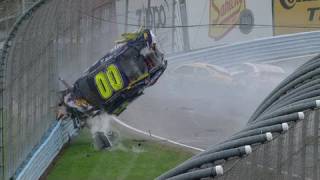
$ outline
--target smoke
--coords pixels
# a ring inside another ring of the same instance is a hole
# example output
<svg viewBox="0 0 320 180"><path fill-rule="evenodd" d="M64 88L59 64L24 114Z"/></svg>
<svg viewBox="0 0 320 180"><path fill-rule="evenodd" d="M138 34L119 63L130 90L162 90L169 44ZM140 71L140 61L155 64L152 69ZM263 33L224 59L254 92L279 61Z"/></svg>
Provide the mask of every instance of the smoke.
<svg viewBox="0 0 320 180"><path fill-rule="evenodd" d="M210 145L218 143L243 128L254 111L257 107L264 99L288 74L288 72L281 73L272 73L272 69L264 74L247 73L243 75L233 75L231 80L221 78L217 79L213 73L206 76L197 76L190 73L180 74L174 73L175 68L168 66L167 71L154 86L146 89L145 94L132 103L128 108L120 117L126 121L134 123L138 129L146 129L150 130L155 134L161 135L169 138L173 137L180 142L190 145L205 148ZM238 70L246 70L242 68Z"/></svg>
<svg viewBox="0 0 320 180"><path fill-rule="evenodd" d="M87 123L89 127L91 134L94 136L95 133L98 132L102 132L106 133L110 131L111 130L110 125L110 123L112 116L109 115L105 113L104 114L98 115L92 118L87 120Z"/></svg>

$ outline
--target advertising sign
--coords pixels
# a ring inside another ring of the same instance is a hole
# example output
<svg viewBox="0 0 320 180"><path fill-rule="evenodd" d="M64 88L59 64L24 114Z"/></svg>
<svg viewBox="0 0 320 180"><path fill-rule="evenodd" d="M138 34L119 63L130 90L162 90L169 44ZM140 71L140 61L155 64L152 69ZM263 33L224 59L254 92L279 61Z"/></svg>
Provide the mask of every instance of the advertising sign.
<svg viewBox="0 0 320 180"><path fill-rule="evenodd" d="M223 37L235 27L235 25L239 23L240 17L241 12L246 9L245 0L210 0L209 18L209 22L211 25L209 29L209 36L214 39L217 40L221 39Z"/></svg>
<svg viewBox="0 0 320 180"><path fill-rule="evenodd" d="M137 30L141 26L149 28L156 34L158 38L158 42L163 50L167 53L170 52L178 52L183 50L184 46L182 28L175 28L175 26L182 26L182 20L180 14L180 5L182 1L166 0L139 0L134 1L128 0L117 0L116 5L117 21L123 22L119 24L119 30L123 29L123 32L131 32Z"/></svg>
<svg viewBox="0 0 320 180"><path fill-rule="evenodd" d="M274 35L278 35L292 33L303 32L307 31L318 30L320 26L320 0L273 0L273 8L274 30Z"/></svg>

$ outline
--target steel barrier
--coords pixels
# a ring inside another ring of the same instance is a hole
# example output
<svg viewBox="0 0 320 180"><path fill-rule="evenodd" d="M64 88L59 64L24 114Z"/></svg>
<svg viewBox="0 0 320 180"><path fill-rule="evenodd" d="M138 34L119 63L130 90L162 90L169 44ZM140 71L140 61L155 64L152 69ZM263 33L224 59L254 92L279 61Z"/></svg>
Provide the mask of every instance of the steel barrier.
<svg viewBox="0 0 320 180"><path fill-rule="evenodd" d="M29 159L26 159L26 163L22 166L20 170L18 170L13 178L19 180L32 180L39 179L51 163L54 158L55 158L62 148L64 144L68 142L73 135L75 134L75 130L71 121L63 122L59 121L59 122L55 124L53 129L48 132L48 136L45 136L44 140L39 147L35 147L35 152L33 152Z"/></svg>
<svg viewBox="0 0 320 180"><path fill-rule="evenodd" d="M103 24L94 17L107 18L111 19L115 17L115 6L114 1L104 0L86 1L63 1L41 0L16 21L3 46L3 50L0 57L1 64L0 77L1 92L0 107L1 116L0 121L0 154L0 177L5 180L12 177L21 178L37 178L56 154L65 140L63 135L53 136L62 132L59 124L51 131L52 126L55 122L55 106L58 100L57 92L59 91L58 76L68 77L71 82L82 73L73 69L82 69L91 64L103 55L106 49L110 49L114 43L108 43L118 36L117 30L107 24ZM315 92L303 97L306 92L300 87L314 88L319 74L317 57L302 67L279 86L258 109L245 129L218 146L212 146L205 152L200 154L183 164L189 170L170 171L174 176L160 176L179 179L191 175L195 177L221 175L221 167L215 165L216 161L210 162L200 161L199 158L217 156L218 153L233 149L239 153L220 153L230 158L234 156L243 156L250 153L257 143L264 143L271 140L274 134L287 130L287 123L292 124L302 118L302 111L319 107L319 101L318 88L311 90ZM309 32L262 39L195 51L168 57L171 64L182 61L186 63L197 61L226 65L244 62L266 62L289 57L317 54L320 46L320 32ZM201 165L187 164L195 161L205 163ZM292 177L292 170L286 172ZM93 52L85 52L84 49L89 49ZM49 130L52 136L46 136ZM222 159L217 157L218 163ZM79 13L84 11L88 14ZM262 136L259 132L263 132Z"/></svg>
<svg viewBox="0 0 320 180"><path fill-rule="evenodd" d="M313 32L306 32L288 35L278 36L253 40L251 41L235 43L231 45L227 45L199 50L187 53L173 55L168 58L171 65L173 65L182 61L185 63L189 63L198 61L203 62L212 63L218 65L229 65L236 64L244 62L261 62L266 63L270 61L280 60L286 58L301 56L307 55L318 54L320 47L320 42L317 40L320 39L320 32L317 31Z"/></svg>
<svg viewBox="0 0 320 180"><path fill-rule="evenodd" d="M0 178L5 180L16 177L36 177L42 173L38 166L25 166L27 160L38 161L34 163L44 167L49 163L48 159L34 158L30 158L35 152L39 152L39 156L54 155L61 145L61 143L49 143L53 141L48 139L48 144L41 145L43 139L46 135L51 126L55 123L56 107L59 100L59 90L61 90L58 80L59 76L72 83L75 78L80 76L81 72L89 65L100 58L105 52L113 46L113 42L118 35L114 27L102 23L79 12L86 11L90 15L95 15L102 18L110 19L114 18L115 2L110 0L100 1L102 0L88 1L84 0L78 1L66 1L40 0L23 15L18 18L4 43L0 59L1 63L0 76L0 88L1 92L0 107L0 144ZM94 52L81 51L81 49L94 49ZM50 145L53 151L48 152L46 146ZM93 48L94 43L101 46ZM43 146L43 150L34 150ZM106 38L97 37L97 34ZM49 157L49 160L55 156ZM24 168L30 168L25 171ZM25 173L20 176L19 173ZM54 148L51 146L58 146Z"/></svg>
<svg viewBox="0 0 320 180"><path fill-rule="evenodd" d="M71 84L79 77L85 69L103 56L114 47L114 42L126 27L116 23L117 17L121 17L123 12L117 13L116 3L124 5L126 1L104 0L39 0L36 4L19 16L4 42L0 60L0 113L0 179L8 180L12 177L17 177L26 160L33 154L35 148L39 147L48 130L55 123L56 109L59 99L59 92L62 88L58 80L59 76ZM166 35L167 43L175 41L167 30L158 30L158 34ZM174 10L179 4L173 1L166 6ZM171 20L174 16L168 17L167 25L173 25L180 22ZM171 48L178 49L180 47L166 46L168 50Z"/></svg>
<svg viewBox="0 0 320 180"><path fill-rule="evenodd" d="M250 118L247 125L242 130L223 142L212 146L157 178L158 180L167 179L181 179L181 177L197 177L197 179L210 179L214 178L228 180L253 180L257 179L262 180L278 179L297 180L310 179L315 180L319 179L320 173L319 159L320 155L319 148L319 127L320 89L319 85L320 71L320 56L318 55L305 63L278 85L261 104ZM248 153L226 153L230 151L245 146L250 147ZM225 170L224 175L218 176L219 174L214 172L212 168L218 166ZM314 33L303 33L304 35L309 36L317 35L315 31ZM302 34L283 37L297 37L302 35ZM209 167L212 173L206 173ZM271 52L275 49L268 48Z"/></svg>

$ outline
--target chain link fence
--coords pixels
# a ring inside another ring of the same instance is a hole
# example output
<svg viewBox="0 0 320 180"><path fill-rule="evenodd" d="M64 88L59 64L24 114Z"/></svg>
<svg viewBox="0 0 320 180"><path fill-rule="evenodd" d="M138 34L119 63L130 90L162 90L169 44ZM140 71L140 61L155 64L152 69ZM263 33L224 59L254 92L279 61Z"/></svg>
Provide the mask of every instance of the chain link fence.
<svg viewBox="0 0 320 180"><path fill-rule="evenodd" d="M186 49L183 29L156 29L163 23L167 26L180 25L184 24L183 19L179 15L182 1L155 1L154 6L150 7L150 0L140 1L146 4L146 8L138 8L143 5L137 5L134 12L128 12L129 0L42 0L35 4L24 16L20 16L13 26L11 33L7 33L17 16L11 21L0 21L0 38L8 37L4 44L3 52L0 57L1 63L0 75L1 97L0 150L1 154L0 163L0 178L6 180L16 176L38 146L44 140L45 136L55 122L56 108L59 98L59 91L63 89L59 83L58 78L61 77L71 84L79 77L84 70L104 55L114 46L114 42L121 33L137 29L142 25L147 25L154 29L160 39L164 49L168 53L177 52ZM307 113L307 121L300 121L285 134L281 135L271 142L260 146L253 146L253 154L244 158L231 158L224 164L225 176L217 178L227 179L319 179L318 160L318 143L319 111ZM1 17L10 17L2 12L19 12L26 7L15 6L8 1L1 1L0 8L4 7L5 11L0 11ZM165 14L166 21L154 22L152 12L159 12ZM132 13L139 16L132 19Z"/></svg>
<svg viewBox="0 0 320 180"><path fill-rule="evenodd" d="M59 82L58 77L62 78L71 84L81 75L83 71L113 48L114 42L121 33L138 29L140 25L127 27L123 24L117 22L124 12L127 1L103 0L43 0L38 2L27 11L24 15L19 17L14 25L5 25L3 37L8 37L4 44L3 53L1 57L1 138L0 178L5 180L16 177L37 148L44 140L47 134L55 123L56 109L59 99L59 91L65 88ZM158 31L156 35L166 36L167 41L161 41L171 44L178 40L166 35L169 31ZM13 1L1 1L1 8L8 9ZM181 46L166 47L167 52L182 50ZM180 21L166 21L170 26ZM7 33L9 26L13 27L11 33ZM17 5L21 10L21 5L17 2L12 5ZM173 2L168 7L176 7ZM1 18L7 16L1 14Z"/></svg>
<svg viewBox="0 0 320 180"><path fill-rule="evenodd" d="M16 37L9 42L10 46L6 55L5 63L3 101L3 157L2 159L4 167L2 177L8 179L16 174L19 169L42 141L44 136L55 120L56 112L56 107L59 97L59 91L64 87L59 87L58 76L66 79L71 83L76 79L87 66L97 60L105 52L112 47L114 38L118 35L116 29L101 23L92 18L83 15L78 12L82 9L90 14L97 13L106 18L112 17L115 3L111 1L47 1L39 9L28 12L27 16L19 25L17 31L12 35ZM95 49L94 52L87 53L86 49ZM99 10L95 9L98 5L103 8ZM99 35L105 37L99 39ZM92 48L93 44L96 48Z"/></svg>
<svg viewBox="0 0 320 180"><path fill-rule="evenodd" d="M6 0L4 1L0 1L0 50L2 46L2 43L5 39L6 38L11 26L13 25L17 18L17 16L21 15L22 11L21 7L21 3L17 0L13 0L9 1L10 0Z"/></svg>
<svg viewBox="0 0 320 180"><path fill-rule="evenodd" d="M0 0L0 49L1 49L3 41L4 41L8 34L10 30L10 29L18 18L20 16L32 6L36 1L37 0Z"/></svg>

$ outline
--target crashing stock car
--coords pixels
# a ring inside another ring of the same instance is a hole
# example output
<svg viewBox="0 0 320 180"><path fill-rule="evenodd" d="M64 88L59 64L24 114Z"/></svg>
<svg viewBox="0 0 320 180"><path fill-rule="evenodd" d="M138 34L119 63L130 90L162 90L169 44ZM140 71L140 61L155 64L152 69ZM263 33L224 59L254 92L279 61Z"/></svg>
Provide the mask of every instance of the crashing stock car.
<svg viewBox="0 0 320 180"><path fill-rule="evenodd" d="M127 105L142 94L144 89L155 84L167 67L167 62L164 58L164 54L159 50L153 33L150 30L146 29L133 33L127 33L123 35L124 40L120 41L116 47L102 58L85 71L83 76L76 80L72 87L67 84L64 80L61 80L67 88L63 93L62 99L59 105L61 109L65 109L63 114L63 110L58 113L58 119L66 117L81 119L92 117L101 112L106 112L112 115L118 115L126 109Z"/></svg>

